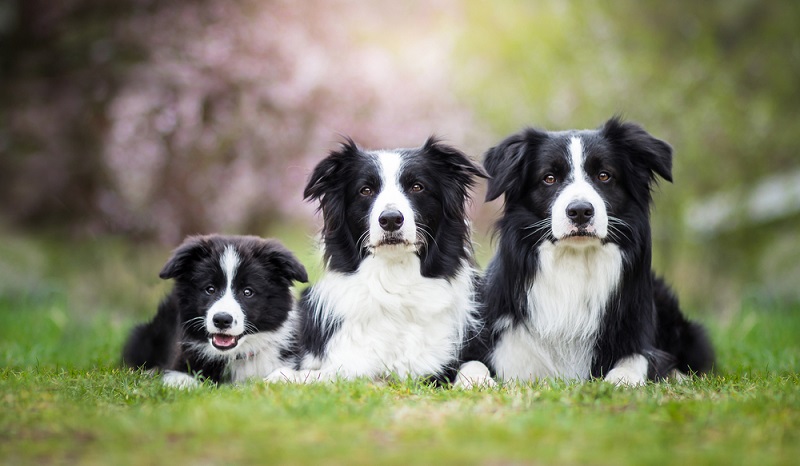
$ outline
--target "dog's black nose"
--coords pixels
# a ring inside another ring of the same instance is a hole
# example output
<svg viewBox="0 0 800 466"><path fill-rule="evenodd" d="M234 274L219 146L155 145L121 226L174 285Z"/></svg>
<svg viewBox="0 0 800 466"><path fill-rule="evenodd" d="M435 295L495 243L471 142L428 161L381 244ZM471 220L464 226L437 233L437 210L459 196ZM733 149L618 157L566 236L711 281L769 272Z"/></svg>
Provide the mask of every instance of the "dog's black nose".
<svg viewBox="0 0 800 466"><path fill-rule="evenodd" d="M212 317L212 321L215 326L219 329L225 329L230 328L233 322L233 318L230 314L226 313L217 313Z"/></svg>
<svg viewBox="0 0 800 466"><path fill-rule="evenodd" d="M404 218L401 212L397 210L386 210L381 213L378 219L380 225L382 229L388 232L392 232L398 230L403 224Z"/></svg>
<svg viewBox="0 0 800 466"><path fill-rule="evenodd" d="M571 203L567 207L567 217L577 226L587 225L594 215L594 209L591 203L584 201L576 201Z"/></svg>

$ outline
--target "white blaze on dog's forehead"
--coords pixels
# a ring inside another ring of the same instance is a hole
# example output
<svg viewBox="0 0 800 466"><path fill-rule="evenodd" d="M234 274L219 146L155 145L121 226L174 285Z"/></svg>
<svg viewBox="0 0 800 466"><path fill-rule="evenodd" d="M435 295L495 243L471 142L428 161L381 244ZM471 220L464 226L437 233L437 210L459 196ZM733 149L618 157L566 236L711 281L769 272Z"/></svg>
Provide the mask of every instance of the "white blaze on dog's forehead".
<svg viewBox="0 0 800 466"><path fill-rule="evenodd" d="M569 146L570 161L572 168L573 180L576 181L585 178L585 174L583 169L584 153L582 141L580 137L575 136L571 138Z"/></svg>
<svg viewBox="0 0 800 466"><path fill-rule="evenodd" d="M226 278L226 288L222 296L206 311L206 328L209 334L222 333L230 335L241 335L244 331L245 318L244 311L234 295L232 284L241 260L239 255L233 245L227 245L219 258L221 268ZM213 316L219 313L226 313L233 317L233 321L231 327L227 329L218 329L213 321Z"/></svg>
<svg viewBox="0 0 800 466"><path fill-rule="evenodd" d="M382 181L382 190L386 190L392 187L399 187L399 174L401 170L402 162L402 158L399 153L391 151L378 151L376 155L380 169L380 173Z"/></svg>
<svg viewBox="0 0 800 466"><path fill-rule="evenodd" d="M236 250L233 245L227 245L220 257L220 264L227 280L227 288L230 289L237 269L240 261L240 258Z"/></svg>
<svg viewBox="0 0 800 466"><path fill-rule="evenodd" d="M571 136L567 145L568 155L567 159L571 167L571 173L569 179L565 181L563 188L554 200L551 209L551 229L554 237L560 238L577 231L577 227L567 215L567 210L570 204L577 201L589 202L594 210L594 215L586 229L601 238L606 238L608 218L604 200L601 195L593 186L584 169L584 165L586 157L582 140L580 136Z"/></svg>

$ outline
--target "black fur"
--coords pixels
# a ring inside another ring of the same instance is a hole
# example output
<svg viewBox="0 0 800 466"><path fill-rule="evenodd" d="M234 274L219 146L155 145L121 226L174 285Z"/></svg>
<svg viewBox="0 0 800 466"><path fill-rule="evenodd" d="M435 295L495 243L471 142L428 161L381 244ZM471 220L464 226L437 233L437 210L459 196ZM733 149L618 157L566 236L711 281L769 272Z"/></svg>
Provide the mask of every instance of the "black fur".
<svg viewBox="0 0 800 466"><path fill-rule="evenodd" d="M685 320L674 296L661 279L654 278L651 269L651 235L649 217L651 190L658 176L671 182L672 149L668 144L650 135L636 124L623 122L616 116L594 131L547 132L530 128L508 137L485 154L484 166L491 177L487 193L487 202L505 195L503 215L495 227L500 246L487 269L482 297L481 313L487 324L487 330L470 350L491 367L489 355L503 332L492 324L508 318L517 326L528 320L527 292L539 273L538 245L545 241L557 242L549 228L533 232L529 226L548 217L555 192L542 183L543 177L552 172L559 180L570 169L566 155L569 138L576 135L581 136L587 156L585 170L591 178L601 170L611 171L613 182L601 183L592 178L593 187L605 201L609 214L625 222L603 241L615 243L623 253L623 272L616 294L610 298L594 346L591 375L599 378L609 372L620 358L636 353L644 354L651 363L650 378L660 378L673 368L698 372L708 371L713 363L713 351L701 326Z"/></svg>
<svg viewBox="0 0 800 466"><path fill-rule="evenodd" d="M231 283L238 303L244 312L246 321L244 335L275 331L285 325L294 303L290 288L294 281L306 282L308 278L305 269L293 254L276 241L249 236L229 236L211 235L189 237L177 248L160 273L161 279L175 279L174 289L161 303L154 319L133 329L123 350L123 364L133 368L172 370L189 373L217 382L226 381L226 367L236 356L237 348L224 351L212 349L205 324L199 323L205 318L207 310L218 300L228 284L219 259L226 247L233 246L241 260ZM276 349L287 362L293 357L292 341ZM244 297L240 294L246 287L253 290L252 297ZM216 291L212 294L205 291L212 285Z"/></svg>

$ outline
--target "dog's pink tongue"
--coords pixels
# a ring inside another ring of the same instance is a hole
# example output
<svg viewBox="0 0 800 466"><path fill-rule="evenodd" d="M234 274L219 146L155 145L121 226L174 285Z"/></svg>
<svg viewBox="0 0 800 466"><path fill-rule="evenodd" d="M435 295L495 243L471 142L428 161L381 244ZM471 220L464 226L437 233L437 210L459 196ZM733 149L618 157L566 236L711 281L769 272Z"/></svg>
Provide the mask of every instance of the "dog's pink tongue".
<svg viewBox="0 0 800 466"><path fill-rule="evenodd" d="M233 336L221 334L213 334L213 342L215 346L222 347L226 347L233 346L237 339Z"/></svg>

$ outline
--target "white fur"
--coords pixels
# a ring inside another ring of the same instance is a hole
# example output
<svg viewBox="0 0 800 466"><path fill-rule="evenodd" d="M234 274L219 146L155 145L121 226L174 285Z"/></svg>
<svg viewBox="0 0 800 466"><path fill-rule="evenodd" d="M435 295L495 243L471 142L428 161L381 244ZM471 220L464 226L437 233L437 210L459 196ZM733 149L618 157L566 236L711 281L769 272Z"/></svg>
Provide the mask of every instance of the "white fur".
<svg viewBox="0 0 800 466"><path fill-rule="evenodd" d="M620 359L612 370L606 375L605 380L619 386L628 386L632 387L644 385L647 379L647 376L649 364L646 358L640 354L636 354Z"/></svg>
<svg viewBox="0 0 800 466"><path fill-rule="evenodd" d="M600 195L591 184L583 168L583 164L585 160L582 143L580 137L573 137L569 146L571 170L569 181L556 198L551 209L552 222L551 227L553 236L560 239L565 237L571 233L576 232L577 228L567 216L567 208L573 201L588 201L594 208L594 216L585 231L596 234L601 239L606 237L608 233L608 217L605 203Z"/></svg>
<svg viewBox="0 0 800 466"><path fill-rule="evenodd" d="M672 369L667 376L668 379L679 383L682 383L689 379L689 376L683 372L677 369Z"/></svg>
<svg viewBox="0 0 800 466"><path fill-rule="evenodd" d="M240 262L240 258L233 245L228 245L225 249L220 257L220 263L226 278L227 282L225 291L222 297L213 304L208 310L206 314L206 329L209 334L217 333L231 335L241 335L244 331L245 315L240 305L236 300L232 287L232 283ZM213 322L213 316L219 313L225 313L230 314L233 318L233 322L231 327L226 329L219 329Z"/></svg>
<svg viewBox="0 0 800 466"><path fill-rule="evenodd" d="M264 380L270 383L310 383L328 381L332 381L336 379L336 372L325 372L318 370L312 370L308 369L302 370L296 370L289 367L281 367L268 375Z"/></svg>
<svg viewBox="0 0 800 466"><path fill-rule="evenodd" d="M528 291L529 320L520 325L512 326L511 320L497 323L498 329L505 329L492 355L492 361L501 379L532 380L543 377L588 379L590 374L594 342L608 301L618 287L622 269L622 253L615 244L602 245L597 239L576 248L567 242L545 243L539 247L539 269Z"/></svg>
<svg viewBox="0 0 800 466"><path fill-rule="evenodd" d="M286 363L281 359L281 349L288 347L296 329L296 311L293 310L282 327L274 332L261 332L244 336L240 340L234 351L239 358L235 356L229 361L228 369L233 383L241 382L253 378L263 378Z"/></svg>
<svg viewBox="0 0 800 466"><path fill-rule="evenodd" d="M489 369L482 363L478 361L471 361L461 365L455 380L454 387L468 390L474 387L485 388L497 387L497 383L492 378Z"/></svg>
<svg viewBox="0 0 800 466"><path fill-rule="evenodd" d="M199 386L200 384L194 377L186 373L177 371L168 370L164 372L162 379L163 384L170 388L183 389L191 389Z"/></svg>
<svg viewBox="0 0 800 466"><path fill-rule="evenodd" d="M341 325L328 342L326 353L322 359L307 357L302 362L302 368L322 371L313 379L348 378L363 376L374 377L392 374L402 377L410 376L414 377L435 374L457 357L468 326L475 325L474 306L473 271L467 263L463 263L460 272L451 280L421 277L419 258L414 254L398 252L394 253L376 254L365 259L355 274L345 274L330 272L312 288L311 300L319 306L312 311L318 325L326 326L338 321Z"/></svg>
<svg viewBox="0 0 800 466"><path fill-rule="evenodd" d="M402 157L399 153L388 151L380 151L374 153L380 168L382 186L372 206L369 224L369 244L374 247L378 245L385 233L379 224L379 217L385 210L397 210L403 215L404 221L399 230L400 236L412 245L417 242L417 238L414 211L409 200L404 192L399 179L402 168Z"/></svg>

